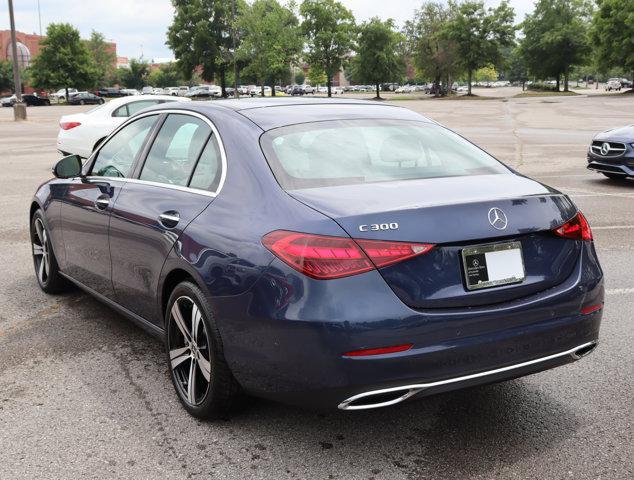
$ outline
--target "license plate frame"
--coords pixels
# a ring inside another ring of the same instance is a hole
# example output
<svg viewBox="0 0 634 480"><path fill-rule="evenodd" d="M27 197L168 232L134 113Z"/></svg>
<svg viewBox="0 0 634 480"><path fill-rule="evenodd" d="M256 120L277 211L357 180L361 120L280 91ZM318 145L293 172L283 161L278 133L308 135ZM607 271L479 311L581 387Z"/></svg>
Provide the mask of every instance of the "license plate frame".
<svg viewBox="0 0 634 480"><path fill-rule="evenodd" d="M465 287L470 291L524 282L526 273L521 242L517 241L511 241L464 248L461 252ZM492 276L497 278L490 279L489 272L489 261L494 269L505 271L505 267L513 273L498 279L499 273L494 271ZM506 260L512 264L501 268L498 263L502 260ZM498 255L488 255L497 253L502 252Z"/></svg>

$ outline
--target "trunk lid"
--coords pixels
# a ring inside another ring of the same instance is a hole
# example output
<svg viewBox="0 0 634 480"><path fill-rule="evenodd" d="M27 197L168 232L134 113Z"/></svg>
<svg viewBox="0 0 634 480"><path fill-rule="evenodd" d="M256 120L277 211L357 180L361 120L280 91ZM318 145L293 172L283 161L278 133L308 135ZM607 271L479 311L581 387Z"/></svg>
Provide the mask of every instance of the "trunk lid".
<svg viewBox="0 0 634 480"><path fill-rule="evenodd" d="M353 238L437 244L429 253L380 269L382 276L403 302L414 308L441 308L485 305L508 301L545 290L562 282L570 275L580 252L580 242L557 237L550 231L575 216L576 208L568 198L558 192L535 181L515 174L499 174L463 177L451 177L294 190L289 192L294 198L332 218ZM523 282L476 290L467 290L461 251L469 247L494 244L509 241L521 242L526 277ZM497 229L489 222L489 212L494 208L499 209L507 216L506 229Z"/></svg>

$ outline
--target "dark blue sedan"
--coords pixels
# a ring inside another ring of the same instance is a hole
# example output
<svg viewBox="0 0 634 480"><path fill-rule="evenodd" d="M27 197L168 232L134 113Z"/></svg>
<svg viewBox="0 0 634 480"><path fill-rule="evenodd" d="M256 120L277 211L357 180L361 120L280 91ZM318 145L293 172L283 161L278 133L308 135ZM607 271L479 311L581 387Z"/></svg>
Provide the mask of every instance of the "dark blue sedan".
<svg viewBox="0 0 634 480"><path fill-rule="evenodd" d="M57 293L74 283L165 341L167 365L180 400L191 414L205 419L227 413L244 393L309 407L354 410L388 406L413 397L514 378L572 362L591 352L597 344L604 299L603 276L586 219L566 195L517 173L455 133L407 109L368 101L313 99L240 100L159 105L132 117L109 136L83 165L75 155L62 159L54 168L55 178L38 188L29 212L36 277L44 292Z"/></svg>

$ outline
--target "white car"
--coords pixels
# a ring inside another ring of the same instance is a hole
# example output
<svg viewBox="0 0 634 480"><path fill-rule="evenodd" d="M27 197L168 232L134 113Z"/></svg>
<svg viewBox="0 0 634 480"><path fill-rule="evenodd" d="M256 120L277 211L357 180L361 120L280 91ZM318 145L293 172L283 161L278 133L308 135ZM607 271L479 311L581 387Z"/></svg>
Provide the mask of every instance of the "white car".
<svg viewBox="0 0 634 480"><path fill-rule="evenodd" d="M187 86L179 86L177 95L180 96L184 96L188 93L189 89L189 87Z"/></svg>
<svg viewBox="0 0 634 480"><path fill-rule="evenodd" d="M344 89L341 87L332 87L331 89L331 93L334 95L339 94L344 94Z"/></svg>
<svg viewBox="0 0 634 480"><path fill-rule="evenodd" d="M328 89L327 86L318 86L316 90L317 90L317 93L327 93ZM332 92L332 89L331 90Z"/></svg>
<svg viewBox="0 0 634 480"><path fill-rule="evenodd" d="M170 95L177 96L179 92L179 88L177 87L167 87L164 89L164 93L168 95Z"/></svg>
<svg viewBox="0 0 634 480"><path fill-rule="evenodd" d="M622 85L619 79L614 78L610 79L609 79L605 87L607 91L613 91L611 90L620 91L622 87Z"/></svg>
<svg viewBox="0 0 634 480"><path fill-rule="evenodd" d="M62 116L60 120L60 128L57 140L57 149L64 155L74 154L87 159L92 152L110 133L130 116L141 110L161 103L179 101L188 101L190 100L166 95L161 96L157 95L152 97L128 96L115 99L86 112Z"/></svg>
<svg viewBox="0 0 634 480"><path fill-rule="evenodd" d="M120 90L121 94L129 96L140 95L141 93L136 89L129 89L125 88Z"/></svg>
<svg viewBox="0 0 634 480"><path fill-rule="evenodd" d="M58 91L49 95L50 100L51 99L56 99L58 102L67 100L66 99L66 89L59 89ZM79 91L75 88L69 88L68 91L69 97L75 94Z"/></svg>
<svg viewBox="0 0 634 480"><path fill-rule="evenodd" d="M153 94L154 88L150 86L146 86L144 87L143 87L141 92L143 96L144 95L149 95Z"/></svg>

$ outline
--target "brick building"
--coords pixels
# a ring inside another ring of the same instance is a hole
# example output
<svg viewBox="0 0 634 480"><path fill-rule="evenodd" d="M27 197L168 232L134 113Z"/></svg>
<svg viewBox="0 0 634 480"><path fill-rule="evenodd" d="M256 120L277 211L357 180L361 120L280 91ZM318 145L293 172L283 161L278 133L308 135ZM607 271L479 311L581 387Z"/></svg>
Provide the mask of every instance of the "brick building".
<svg viewBox="0 0 634 480"><path fill-rule="evenodd" d="M40 42L46 37L35 34L29 34L22 32L16 31L16 40L18 52L18 64L22 67L28 67L36 56L40 53ZM12 61L11 30L0 30L0 60L7 60ZM107 49L114 53L116 59L116 43L108 42ZM25 94L34 91L25 86Z"/></svg>

